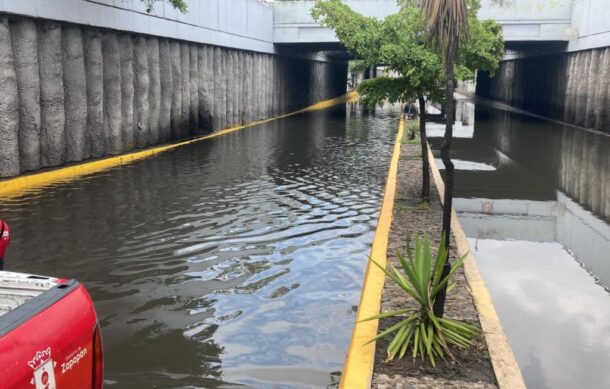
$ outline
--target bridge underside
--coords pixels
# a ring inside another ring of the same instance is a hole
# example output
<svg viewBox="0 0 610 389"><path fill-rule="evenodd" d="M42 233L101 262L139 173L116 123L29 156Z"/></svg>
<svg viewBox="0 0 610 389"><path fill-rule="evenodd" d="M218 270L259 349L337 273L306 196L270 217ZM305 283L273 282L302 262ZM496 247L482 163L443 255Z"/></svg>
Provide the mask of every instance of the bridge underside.
<svg viewBox="0 0 610 389"><path fill-rule="evenodd" d="M356 59L351 55L350 55L342 44L338 42L321 42L317 43L290 43L280 44L276 43L275 47L278 53L283 54L301 56L308 56L314 54L321 54L328 60L335 62L345 62L351 59Z"/></svg>

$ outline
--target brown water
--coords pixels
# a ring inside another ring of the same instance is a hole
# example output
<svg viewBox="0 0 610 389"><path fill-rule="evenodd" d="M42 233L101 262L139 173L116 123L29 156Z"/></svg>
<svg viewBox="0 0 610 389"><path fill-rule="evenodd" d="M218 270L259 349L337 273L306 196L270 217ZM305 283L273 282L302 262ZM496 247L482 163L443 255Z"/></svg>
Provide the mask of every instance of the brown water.
<svg viewBox="0 0 610 389"><path fill-rule="evenodd" d="M458 124L452 154L456 167L455 178L456 184L454 204L513 350L529 388L610 388L610 293L604 288L610 285L610 137L526 116L477 105L474 127ZM434 149L440 146L441 125L432 124L429 133Z"/></svg>
<svg viewBox="0 0 610 389"><path fill-rule="evenodd" d="M288 118L183 147L136 163L97 174L76 182L56 186L37 194L0 202L0 217L11 225L13 241L6 260L6 269L80 279L91 293L102 324L107 388L221 387L295 388L332 386L338 379L351 335L363 274L375 227L397 125L395 110L377 110L375 115L364 115L354 106L342 107Z"/></svg>

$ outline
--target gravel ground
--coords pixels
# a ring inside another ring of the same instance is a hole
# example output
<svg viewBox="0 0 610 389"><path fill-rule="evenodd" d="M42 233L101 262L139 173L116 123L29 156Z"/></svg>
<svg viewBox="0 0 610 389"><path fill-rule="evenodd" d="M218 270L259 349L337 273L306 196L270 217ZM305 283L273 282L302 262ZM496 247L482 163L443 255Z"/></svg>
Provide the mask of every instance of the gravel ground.
<svg viewBox="0 0 610 389"><path fill-rule="evenodd" d="M496 381L485 341L481 336L476 342L474 347L468 350L452 350L457 362L447 361L438 361L436 368L420 359L414 360L408 355L402 360L385 364L386 349L392 339L384 339L377 342L375 362L372 387L381 389L400 388L497 388ZM421 184L421 152L420 145L403 144L399 161L397 190L388 250L389 261L397 265L394 253L405 246L408 236L413 242L416 234L426 233L430 238L432 247L438 247L441 232L442 210L437 189L432 181L432 200L429 206L423 208L419 203ZM460 269L454 278L456 286L447 296L445 316L454 319L459 319L480 327L477 314L462 269ZM414 304L398 286L387 279L382 296L382 311L390 311ZM395 323L395 319L383 319L380 323L380 331ZM451 259L455 261L456 253L452 246Z"/></svg>

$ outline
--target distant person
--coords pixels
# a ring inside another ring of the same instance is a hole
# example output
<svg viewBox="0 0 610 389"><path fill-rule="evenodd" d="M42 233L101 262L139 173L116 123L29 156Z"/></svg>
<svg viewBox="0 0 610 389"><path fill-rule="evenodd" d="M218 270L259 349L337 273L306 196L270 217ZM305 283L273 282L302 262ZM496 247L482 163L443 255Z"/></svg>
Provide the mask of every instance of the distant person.
<svg viewBox="0 0 610 389"><path fill-rule="evenodd" d="M418 110L416 105L412 102L406 104L404 110L405 115L408 120L414 120L418 115Z"/></svg>
<svg viewBox="0 0 610 389"><path fill-rule="evenodd" d="M0 270L4 269L3 268L3 263L5 255L5 253L10 241L10 233L8 224L7 224L1 220L0 221Z"/></svg>

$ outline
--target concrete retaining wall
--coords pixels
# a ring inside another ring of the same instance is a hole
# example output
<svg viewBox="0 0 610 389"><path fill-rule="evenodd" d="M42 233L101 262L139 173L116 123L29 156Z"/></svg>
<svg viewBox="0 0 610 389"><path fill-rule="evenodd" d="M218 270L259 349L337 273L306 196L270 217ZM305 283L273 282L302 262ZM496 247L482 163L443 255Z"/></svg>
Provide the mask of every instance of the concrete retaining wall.
<svg viewBox="0 0 610 389"><path fill-rule="evenodd" d="M610 133L610 47L596 49L503 61L494 78L490 78L484 73L480 73L477 82L477 95L501 101L534 113L563 121L572 124Z"/></svg>
<svg viewBox="0 0 610 389"><path fill-rule="evenodd" d="M0 177L8 177L46 167L119 153L185 138L295 110L345 92L346 65L239 50L85 26L0 14L0 165Z"/></svg>

